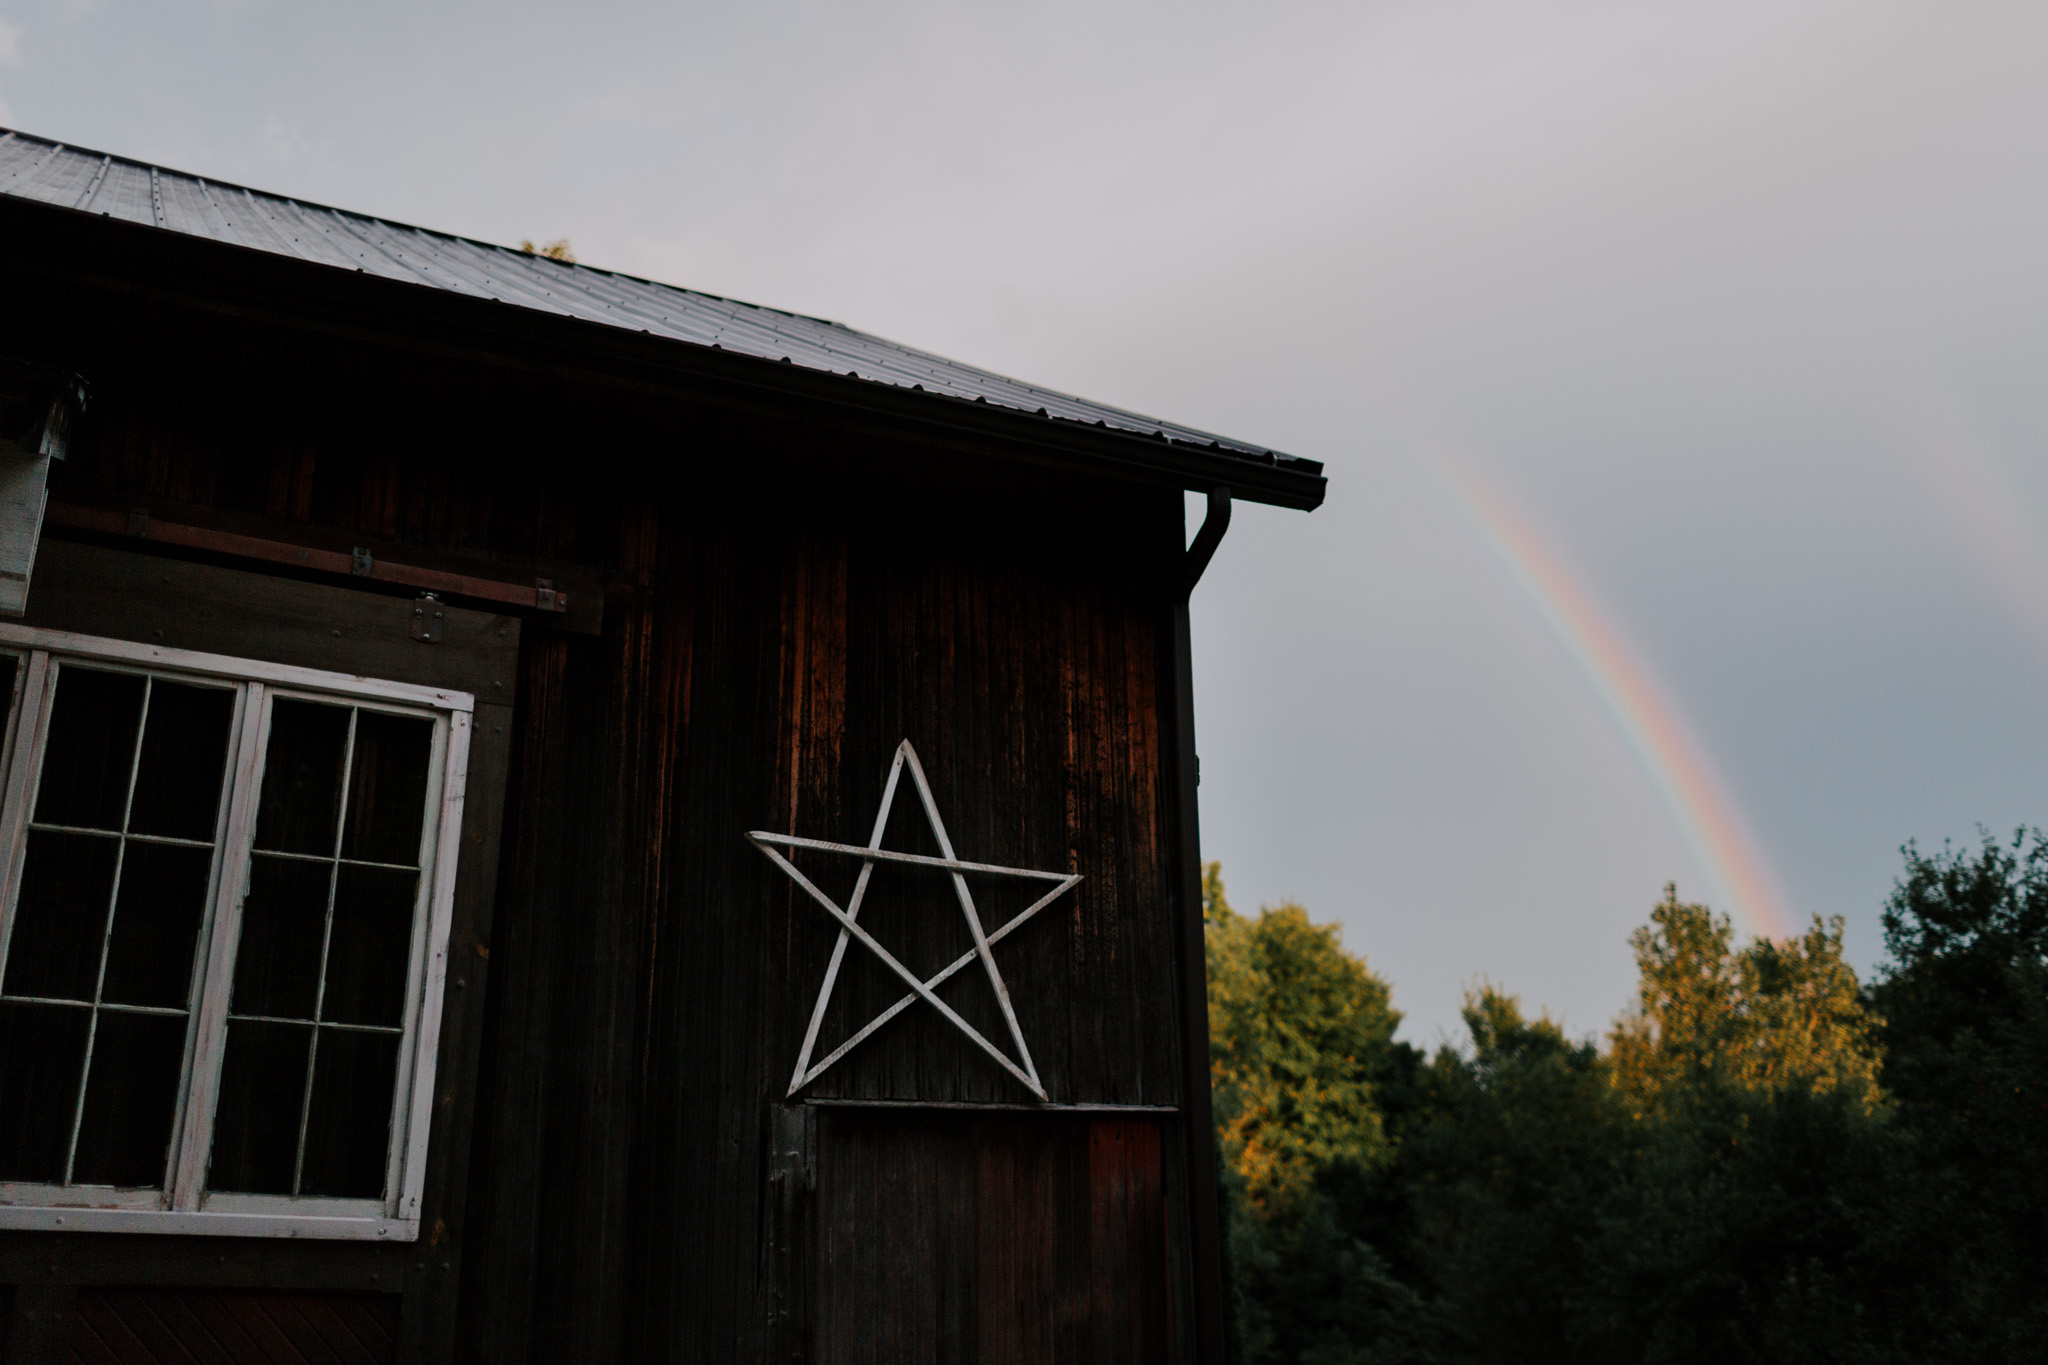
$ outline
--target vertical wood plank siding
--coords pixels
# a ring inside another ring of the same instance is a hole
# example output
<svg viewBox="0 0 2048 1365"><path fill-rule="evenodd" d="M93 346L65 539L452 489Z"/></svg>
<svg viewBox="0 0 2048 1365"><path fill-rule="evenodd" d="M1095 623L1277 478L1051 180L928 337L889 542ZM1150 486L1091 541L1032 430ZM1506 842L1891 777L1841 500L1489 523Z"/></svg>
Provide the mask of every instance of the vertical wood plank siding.
<svg viewBox="0 0 2048 1365"><path fill-rule="evenodd" d="M398 1299L393 1295L109 1288L84 1290L78 1295L68 1346L68 1359L78 1365L158 1365L177 1361L221 1365L388 1365L397 1359Z"/></svg>
<svg viewBox="0 0 2048 1365"><path fill-rule="evenodd" d="M892 1365L913 1360L976 1365L1090 1365L1167 1359L1168 1323L1160 1134L1155 1121L1077 1117L981 1117L831 1110L820 1126L813 1357L821 1365Z"/></svg>
<svg viewBox="0 0 2048 1365"><path fill-rule="evenodd" d="M489 969L473 1123L437 1125L469 1158L437 1158L443 1216L405 1305L447 1325L414 1337L423 1358L515 1362L819 1359L1150 1360L1187 1338L1189 1286L1167 1283L1189 1260L1178 1118L806 1110L783 1097L835 933L833 923L741 837L750 828L864 843L895 745L913 740L961 858L1082 874L1080 886L995 950L1023 1031L1054 1103L1169 1107L1182 1103L1181 1001L1170 631L1180 549L1179 495L736 414L309 336L292 337L287 374L248 329L175 315L190 363L120 353L102 329L74 363L94 374L94 411L56 490L109 505L186 506L354 533L505 563L574 562L605 582L600 635L527 628L521 642L495 914L475 970ZM1015 1082L919 1005L833 1067L801 1098L1014 1105L1028 1098ZM877 874L862 921L913 969L933 973L969 943L946 879L893 866ZM901 985L854 947L821 1034L821 1054L903 994ZM886 1326L902 1349L860 1345L864 1273L920 1301ZM941 995L990 1038L1007 1038L983 976L963 971ZM890 847L937 852L907 788L889 827ZM1018 885L977 878L973 889L991 928L1029 900ZM834 895L851 888L854 863L805 854L797 861ZM446 1260L460 1294L432 1279Z"/></svg>
<svg viewBox="0 0 2048 1365"><path fill-rule="evenodd" d="M977 859L1083 871L1073 904L1048 913L1000 951L1020 1021L1054 1101L1169 1105L1178 1101L1174 1012L1131 997L1172 988L1171 927L1161 883L1161 791L1148 676L1157 642L1152 610L1079 564L1064 585L1000 571L1008 547L892 548L911 528L884 523L852 549L838 518L782 517L723 502L664 509L657 533L636 516L633 577L613 591L601 640L530 635L512 803L514 854L500 915L477 1212L468 1258L474 1338L485 1359L724 1359L756 1353L770 1322L764 1199L771 1127L833 939L833 925L739 837L762 826L858 841L867 833L893 747L907 732L919 746L957 849ZM820 1097L1016 1103L1014 1084L947 1030L914 1012L865 1045L811 1088ZM878 876L863 919L915 967L931 972L962 949L965 933L944 880ZM824 1035L841 1038L896 998L902 988L855 955ZM993 1036L998 1027L984 984L968 976L948 999ZM930 850L914 803L891 828L893 846ZM820 881L844 891L850 864L819 867Z"/></svg>

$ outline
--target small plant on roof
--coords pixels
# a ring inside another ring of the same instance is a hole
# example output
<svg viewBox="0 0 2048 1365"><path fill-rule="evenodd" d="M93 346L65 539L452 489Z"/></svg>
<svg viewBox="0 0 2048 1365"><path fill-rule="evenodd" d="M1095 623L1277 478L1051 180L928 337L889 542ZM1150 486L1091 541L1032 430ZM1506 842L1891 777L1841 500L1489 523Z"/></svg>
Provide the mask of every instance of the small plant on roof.
<svg viewBox="0 0 2048 1365"><path fill-rule="evenodd" d="M575 263L576 259L567 236L537 246L531 239L521 239L520 250L527 254L536 255L566 263Z"/></svg>

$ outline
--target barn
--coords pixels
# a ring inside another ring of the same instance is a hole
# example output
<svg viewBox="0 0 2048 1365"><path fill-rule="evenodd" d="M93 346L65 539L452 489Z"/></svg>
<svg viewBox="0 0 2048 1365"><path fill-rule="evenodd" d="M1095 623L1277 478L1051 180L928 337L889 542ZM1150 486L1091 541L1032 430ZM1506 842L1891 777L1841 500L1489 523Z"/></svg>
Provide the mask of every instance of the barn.
<svg viewBox="0 0 2048 1365"><path fill-rule="evenodd" d="M17 132L0 134L0 701L0 1356L10 1365L60 1361L1221 1361L1223 1338L1203 967L1188 600L1239 499L1308 511L1325 495L1320 464L1008 379L836 324L238 187Z"/></svg>

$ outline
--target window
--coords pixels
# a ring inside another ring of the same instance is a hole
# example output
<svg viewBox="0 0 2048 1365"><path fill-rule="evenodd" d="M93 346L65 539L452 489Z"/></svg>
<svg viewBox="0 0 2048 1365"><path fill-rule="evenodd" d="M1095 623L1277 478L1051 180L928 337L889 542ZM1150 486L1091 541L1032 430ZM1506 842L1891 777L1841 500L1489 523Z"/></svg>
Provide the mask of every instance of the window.
<svg viewBox="0 0 2048 1365"><path fill-rule="evenodd" d="M472 704L463 693L0 625L0 695L8 708L0 738L0 1226L406 1239L416 1236Z"/></svg>

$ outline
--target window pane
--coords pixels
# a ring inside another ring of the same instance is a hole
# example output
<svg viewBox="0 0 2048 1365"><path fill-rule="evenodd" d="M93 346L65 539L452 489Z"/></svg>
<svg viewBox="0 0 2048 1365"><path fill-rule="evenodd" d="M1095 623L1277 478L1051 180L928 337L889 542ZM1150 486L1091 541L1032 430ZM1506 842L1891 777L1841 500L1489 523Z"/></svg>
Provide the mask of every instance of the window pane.
<svg viewBox="0 0 2048 1365"><path fill-rule="evenodd" d="M4 994L92 1001L120 841L112 837L33 830L29 834L15 924L9 941Z"/></svg>
<svg viewBox="0 0 2048 1365"><path fill-rule="evenodd" d="M91 1011L81 1008L0 1003L0 1180L54 1183L62 1181Z"/></svg>
<svg viewBox="0 0 2048 1365"><path fill-rule="evenodd" d="M197 687L156 678L152 685L128 829L132 832L210 841L215 837L235 696L230 689Z"/></svg>
<svg viewBox="0 0 2048 1365"><path fill-rule="evenodd" d="M118 1003L184 1009L188 1003L195 945L204 910L213 854L210 848L129 842L126 847L101 999ZM153 729L157 718L153 705L149 724Z"/></svg>
<svg viewBox="0 0 2048 1365"><path fill-rule="evenodd" d="M425 718L391 715L365 710L359 713L342 854L343 858L410 865L418 864L422 842L428 768L434 722Z"/></svg>
<svg viewBox="0 0 2048 1365"><path fill-rule="evenodd" d="M291 1194L312 1026L232 1022L228 1027L207 1188L220 1191Z"/></svg>
<svg viewBox="0 0 2048 1365"><path fill-rule="evenodd" d="M173 1114L182 1065L187 1020L183 1018L102 1010L99 1017L91 1053L86 1097L71 1183L160 1188L165 1174Z"/></svg>
<svg viewBox="0 0 2048 1365"><path fill-rule="evenodd" d="M316 1001L332 863L270 857L257 854L252 859L235 966L231 1010L237 1014L312 1019Z"/></svg>
<svg viewBox="0 0 2048 1365"><path fill-rule="evenodd" d="M369 1198L383 1196L391 1112L394 1108L398 1039L395 1035L355 1033L323 1028L318 1046L300 1190L301 1194Z"/></svg>
<svg viewBox="0 0 2048 1365"><path fill-rule="evenodd" d="M37 822L114 830L119 830L126 801L145 684L143 676L93 670L65 664L60 669L34 817Z"/></svg>
<svg viewBox="0 0 2048 1365"><path fill-rule="evenodd" d="M274 703L260 798L255 846L260 849L333 856L337 827L350 708L280 698Z"/></svg>
<svg viewBox="0 0 2048 1365"><path fill-rule="evenodd" d="M418 873L344 865L340 867L327 967L327 982L321 1014L323 1021L398 1027L402 1022Z"/></svg>

